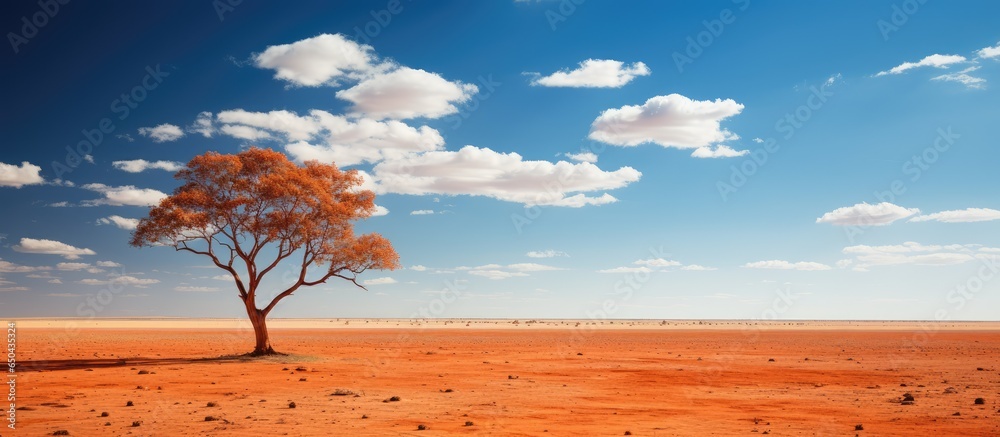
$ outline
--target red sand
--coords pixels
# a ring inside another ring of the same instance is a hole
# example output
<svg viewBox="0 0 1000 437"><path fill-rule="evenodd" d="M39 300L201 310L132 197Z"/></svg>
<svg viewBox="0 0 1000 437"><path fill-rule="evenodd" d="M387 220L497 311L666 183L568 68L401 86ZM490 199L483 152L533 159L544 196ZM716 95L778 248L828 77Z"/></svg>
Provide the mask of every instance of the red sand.
<svg viewBox="0 0 1000 437"><path fill-rule="evenodd" d="M74 435L624 435L627 430L637 436L708 435L1000 435L1000 331L940 331L926 336L919 331L772 329L758 331L724 330L614 330L532 329L518 328L271 330L274 348L293 355L257 360L211 358L246 352L252 339L247 332L220 330L150 330L84 329L60 341L65 332L58 329L19 329L18 336L17 432L4 428L0 435L49 435L64 428ZM330 396L337 389L351 390L360 396ZM913 394L913 405L901 405L903 393ZM985 398L985 405L973 405L977 397ZM395 395L399 402L382 402Z"/></svg>

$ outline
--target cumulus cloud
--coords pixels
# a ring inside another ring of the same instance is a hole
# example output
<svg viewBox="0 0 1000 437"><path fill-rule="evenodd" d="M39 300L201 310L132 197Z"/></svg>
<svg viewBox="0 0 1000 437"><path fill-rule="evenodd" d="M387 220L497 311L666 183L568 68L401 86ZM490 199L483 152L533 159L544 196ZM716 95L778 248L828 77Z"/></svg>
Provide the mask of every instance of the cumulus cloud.
<svg viewBox="0 0 1000 437"><path fill-rule="evenodd" d="M821 217L816 219L816 223L827 223L839 226L878 226L887 225L898 220L919 214L919 209L913 208L905 208L888 202L884 202L874 205L864 202L852 206L839 208L825 214Z"/></svg>
<svg viewBox="0 0 1000 437"><path fill-rule="evenodd" d="M646 76L650 74L650 70L643 62L638 62L628 65L616 60L608 60L588 59L578 64L577 68L573 70L565 69L543 77L538 73L524 73L533 77L530 84L534 86L557 87L602 88L620 88L639 76Z"/></svg>
<svg viewBox="0 0 1000 437"><path fill-rule="evenodd" d="M527 277L529 272L536 272L562 270L562 268L534 263L517 263L504 266L497 264L490 264L473 267L458 267L454 270L461 271L467 271L471 275L482 276L494 280L500 280L515 277Z"/></svg>
<svg viewBox="0 0 1000 437"><path fill-rule="evenodd" d="M206 111L204 111L199 113L194 123L188 127L188 131L194 133L201 134L203 137L210 138L214 135L215 131L213 124L213 113Z"/></svg>
<svg viewBox="0 0 1000 437"><path fill-rule="evenodd" d="M56 270L67 271L76 271L83 270L91 266L87 263L69 263L63 262L56 265Z"/></svg>
<svg viewBox="0 0 1000 437"><path fill-rule="evenodd" d="M830 266L821 263L813 262L792 262L781 260L768 260L748 263L742 266L746 268L761 269L792 270L809 271L814 271L831 270Z"/></svg>
<svg viewBox="0 0 1000 437"><path fill-rule="evenodd" d="M935 221L949 223L976 222L1000 220L1000 211L994 209L984 208L969 208L962 210L950 210L914 217L909 220L911 222Z"/></svg>
<svg viewBox="0 0 1000 437"><path fill-rule="evenodd" d="M492 280L501 280L510 278L515 277L524 277L529 275L522 272L514 272L498 270L488 269L483 270L475 270L469 271L469 274L479 276L485 277Z"/></svg>
<svg viewBox="0 0 1000 437"><path fill-rule="evenodd" d="M110 216L97 219L97 224L102 225L108 225L112 224L122 229L129 230L135 230L140 220L132 218L127 218L116 215L112 215Z"/></svg>
<svg viewBox="0 0 1000 437"><path fill-rule="evenodd" d="M183 163L171 161L147 161L143 159L115 161L112 164L115 168L121 170L131 173L138 173L150 169L158 169L173 172L178 171L184 167Z"/></svg>
<svg viewBox="0 0 1000 437"><path fill-rule="evenodd" d="M905 62L889 70L877 73L875 76L895 75L900 74L915 68L923 67L946 68L954 64L966 62L967 60L964 56L956 55L948 55L934 54L924 58L917 62Z"/></svg>
<svg viewBox="0 0 1000 437"><path fill-rule="evenodd" d="M580 162L597 163L598 157L595 153L587 151L582 151L578 153L565 153L564 156L569 159L576 162Z"/></svg>
<svg viewBox="0 0 1000 437"><path fill-rule="evenodd" d="M89 278L78 281L78 283L86 285L94 285L98 286L114 284L116 285L129 286L140 288L146 288L150 285L159 283L160 281L156 279L138 278L131 276L124 275L122 276L117 276L106 279L97 279Z"/></svg>
<svg viewBox="0 0 1000 437"><path fill-rule="evenodd" d="M991 255L1000 249L971 245L954 244L948 245L925 245L915 242L906 242L898 245L873 246L863 245L850 246L843 249L843 253L854 257L855 265L855 270L865 270L873 266L899 265L908 264L928 266L938 266L959 264L971 261L985 254Z"/></svg>
<svg viewBox="0 0 1000 437"><path fill-rule="evenodd" d="M422 265L415 265L410 267L410 270L419 271L426 271L427 269L428 268Z"/></svg>
<svg viewBox="0 0 1000 437"><path fill-rule="evenodd" d="M25 161L19 166L0 162L0 186L12 187L19 188L26 185L43 184L45 179L40 175L41 167Z"/></svg>
<svg viewBox="0 0 1000 437"><path fill-rule="evenodd" d="M85 255L95 255L96 253L90 249L84 248L79 248L54 240L43 239L21 238L20 244L13 246L13 249L18 252L26 253L58 255L70 260L74 260Z"/></svg>
<svg viewBox="0 0 1000 437"><path fill-rule="evenodd" d="M652 143L667 147L673 147L681 149L700 148L730 140L739 139L737 135L720 127L721 121L738 114L743 110L744 106L730 99L722 100L694 100L679 94L671 94L666 96L657 96L649 99L642 105L625 106L604 111L592 124L589 138L609 144L621 146L635 146L646 143Z"/></svg>
<svg viewBox="0 0 1000 437"><path fill-rule="evenodd" d="M27 273L41 271L50 270L53 268L46 266L25 266L19 265L0 259L0 272L5 273ZM48 278L48 272L43 276Z"/></svg>
<svg viewBox="0 0 1000 437"><path fill-rule="evenodd" d="M477 86L456 81L449 81L435 73L399 65L391 61L380 60L371 46L356 43L339 34L324 34L287 44L268 47L264 52L252 56L256 67L275 70L275 78L287 82L293 86L341 86L341 80L356 82L352 87L338 91L336 96L353 104L351 110L354 115L378 119L405 119L421 117L436 118L459 112L455 104L466 102L479 91Z"/></svg>
<svg viewBox="0 0 1000 437"><path fill-rule="evenodd" d="M672 260L668 260L661 258L657 258L651 259L638 260L633 263L637 265L642 265L652 267L669 267L680 266L681 264L680 262Z"/></svg>
<svg viewBox="0 0 1000 437"><path fill-rule="evenodd" d="M396 158L416 153L443 149L444 139L438 131L426 126L415 128L397 120L379 121L370 118L352 119L319 110L312 110L306 116L287 111L253 112L237 109L217 113L216 119L221 134L247 140L272 140L285 142L285 149L293 159L299 162L313 160L347 166L367 162L372 163L391 158Z"/></svg>
<svg viewBox="0 0 1000 437"><path fill-rule="evenodd" d="M376 57L371 46L356 43L339 34L323 34L288 44L269 46L261 53L253 55L252 60L258 68L275 70L275 79L285 81L296 86L314 87L323 85L338 86L341 79L358 79L375 68Z"/></svg>
<svg viewBox="0 0 1000 437"><path fill-rule="evenodd" d="M700 147L692 152L691 156L697 158L726 158L743 156L748 154L749 150L740 150L738 151L724 145L718 145L714 147Z"/></svg>
<svg viewBox="0 0 1000 437"><path fill-rule="evenodd" d="M164 198L168 196L164 193L153 189L141 189L130 185L117 187L107 185L98 183L92 183L81 186L83 188L101 193L106 197L99 199L84 201L84 205L90 206L103 205L121 206L125 205L136 206L156 206Z"/></svg>
<svg viewBox="0 0 1000 437"><path fill-rule="evenodd" d="M121 267L121 264L116 262L110 261L99 261L95 264L100 267Z"/></svg>
<svg viewBox="0 0 1000 437"><path fill-rule="evenodd" d="M157 143L168 142L177 140L185 135L184 131L178 126L170 124L161 124L154 127L142 127L137 130L139 134L150 138Z"/></svg>
<svg viewBox="0 0 1000 437"><path fill-rule="evenodd" d="M431 215L435 214L435 211L431 210L413 210L415 211L411 211L410 215Z"/></svg>
<svg viewBox="0 0 1000 437"><path fill-rule="evenodd" d="M532 258L542 258L565 257L570 256L565 252L553 250L545 250L543 251L530 251L526 253L526 256Z"/></svg>
<svg viewBox="0 0 1000 437"><path fill-rule="evenodd" d="M984 59L989 59L996 58L1000 57L1000 42L998 42L996 46L988 47L978 50L977 53L978 57Z"/></svg>
<svg viewBox="0 0 1000 437"><path fill-rule="evenodd" d="M984 78L972 76L971 73L979 69L979 66L972 66L958 72L945 74L934 77L930 80L934 80L959 83L971 89L984 89L986 82Z"/></svg>
<svg viewBox="0 0 1000 437"><path fill-rule="evenodd" d="M350 110L357 115L379 119L407 119L420 117L438 118L459 112L455 104L466 102L479 91L477 86L460 82L451 82L437 74L407 67L401 67L393 71L377 74L348 89L336 92L336 97L354 103Z"/></svg>
<svg viewBox="0 0 1000 437"><path fill-rule="evenodd" d="M708 267L695 264L681 266L680 270L691 271L713 271L718 269L714 267Z"/></svg>
<svg viewBox="0 0 1000 437"><path fill-rule="evenodd" d="M657 271L668 271L668 268L683 266L683 264L677 261L660 258L651 258L633 261L633 266L625 266L614 268L599 270L598 273L647 273ZM691 270L706 269L696 265L695 268L689 268L685 270Z"/></svg>
<svg viewBox="0 0 1000 437"><path fill-rule="evenodd" d="M365 280L361 283L366 286L377 285L383 285L394 284L398 281L391 277L379 277L381 278L376 278Z"/></svg>
<svg viewBox="0 0 1000 437"><path fill-rule="evenodd" d="M371 216L373 217L384 216L388 214L389 214L389 210L385 207L380 205L375 205L374 211L372 212Z"/></svg>
<svg viewBox="0 0 1000 437"><path fill-rule="evenodd" d="M438 194L483 196L530 205L544 205L578 207L611 203L618 200L606 193L597 197L589 197L582 193L620 188L640 179L641 173L628 166L612 172L606 172L589 163L526 161L517 153L499 153L487 148L467 146L458 151L435 151L380 163L374 167L374 177L378 182L376 192L417 195Z"/></svg>

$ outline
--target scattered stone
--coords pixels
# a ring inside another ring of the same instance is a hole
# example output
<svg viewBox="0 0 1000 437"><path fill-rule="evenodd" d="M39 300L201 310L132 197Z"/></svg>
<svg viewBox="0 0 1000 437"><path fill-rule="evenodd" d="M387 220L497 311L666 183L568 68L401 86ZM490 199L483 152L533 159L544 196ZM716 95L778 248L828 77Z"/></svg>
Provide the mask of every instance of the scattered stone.
<svg viewBox="0 0 1000 437"><path fill-rule="evenodd" d="M217 403L213 401L209 401L206 405L208 407L217 407L218 405Z"/></svg>
<svg viewBox="0 0 1000 437"><path fill-rule="evenodd" d="M212 421L216 421L220 420L216 417L212 416L206 416L204 420L205 421L207 422Z"/></svg>
<svg viewBox="0 0 1000 437"><path fill-rule="evenodd" d="M984 405L985 403L985 399L980 397L974 400L974 404L977 405Z"/></svg>
<svg viewBox="0 0 1000 437"><path fill-rule="evenodd" d="M133 421L131 426L133 427L137 427L141 426L141 422L139 421Z"/></svg>
<svg viewBox="0 0 1000 437"><path fill-rule="evenodd" d="M144 375L149 374L149 371L145 370L139 370L138 373L140 375Z"/></svg>
<svg viewBox="0 0 1000 437"><path fill-rule="evenodd" d="M109 413L107 412L102 412L100 416L101 417L108 417L109 415Z"/></svg>
<svg viewBox="0 0 1000 437"><path fill-rule="evenodd" d="M68 430L57 430L51 435L70 435Z"/></svg>
<svg viewBox="0 0 1000 437"><path fill-rule="evenodd" d="M474 426L474 423L471 421L466 421L464 425L464 426L468 427L470 426Z"/></svg>
<svg viewBox="0 0 1000 437"><path fill-rule="evenodd" d="M861 431L865 429L864 428L862 424L857 424L854 429L857 431Z"/></svg>
<svg viewBox="0 0 1000 437"><path fill-rule="evenodd" d="M428 428L427 426L423 424L419 424L417 427L417 430L427 430Z"/></svg>
<svg viewBox="0 0 1000 437"><path fill-rule="evenodd" d="M134 406L134 405L133 401L127 401L126 406L126 407L130 407Z"/></svg>
<svg viewBox="0 0 1000 437"><path fill-rule="evenodd" d="M293 409L297 407L296 403L295 402L291 402L288 404L288 408Z"/></svg>

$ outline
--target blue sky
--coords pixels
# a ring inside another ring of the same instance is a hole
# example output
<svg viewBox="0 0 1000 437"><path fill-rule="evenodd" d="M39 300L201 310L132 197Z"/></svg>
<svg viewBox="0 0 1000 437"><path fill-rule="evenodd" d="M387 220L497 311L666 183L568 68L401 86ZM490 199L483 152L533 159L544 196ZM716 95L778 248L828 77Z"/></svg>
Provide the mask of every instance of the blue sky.
<svg viewBox="0 0 1000 437"><path fill-rule="evenodd" d="M179 166L206 150L233 154L251 145L279 149L295 160L318 159L363 171L385 214L358 224L359 231L381 233L394 243L405 269L364 274L369 292L342 281L296 292L271 317L376 317L934 319L996 320L1000 281L992 281L1000 254L1000 206L996 185L1000 36L994 22L1000 6L990 2L947 3L906 1L822 2L707 1L685 3L562 1L422 2L403 0L296 5L192 2L161 4L4 3L3 110L0 192L6 212L0 226L0 317L148 316L245 317L233 286L201 258L164 248L131 249L128 228L178 183L171 177ZM283 281L276 276L267 285L276 291Z"/></svg>

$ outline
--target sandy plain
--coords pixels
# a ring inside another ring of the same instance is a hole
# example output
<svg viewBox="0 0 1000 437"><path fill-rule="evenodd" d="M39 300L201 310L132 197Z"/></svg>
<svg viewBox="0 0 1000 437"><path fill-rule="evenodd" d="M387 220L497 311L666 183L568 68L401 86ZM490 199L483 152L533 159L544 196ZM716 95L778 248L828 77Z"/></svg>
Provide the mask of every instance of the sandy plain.
<svg viewBox="0 0 1000 437"><path fill-rule="evenodd" d="M270 323L273 346L290 355L251 360L237 356L252 348L248 324L237 320L138 319L17 319L16 430L2 428L0 436L49 435L64 429L71 435L416 435L617 435L656 436L693 435L1000 435L1000 324L963 322L809 322L681 321L385 320L275 320Z"/></svg>

